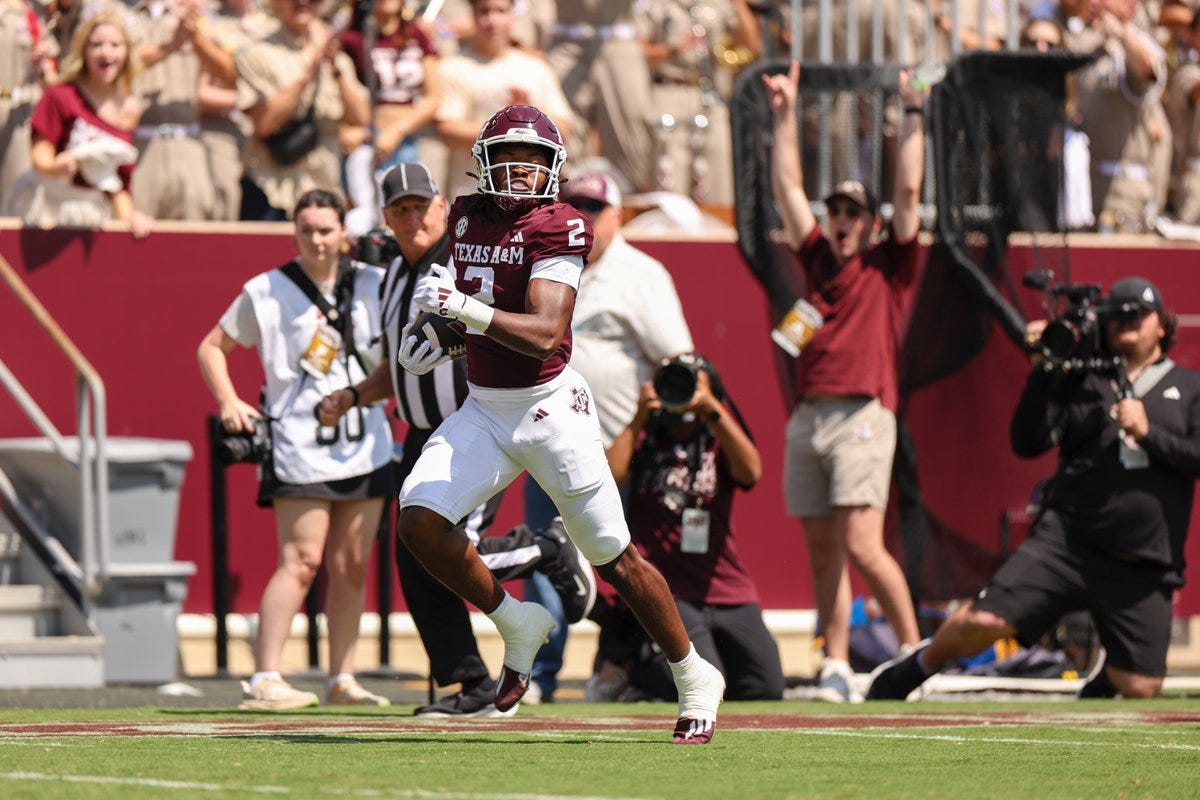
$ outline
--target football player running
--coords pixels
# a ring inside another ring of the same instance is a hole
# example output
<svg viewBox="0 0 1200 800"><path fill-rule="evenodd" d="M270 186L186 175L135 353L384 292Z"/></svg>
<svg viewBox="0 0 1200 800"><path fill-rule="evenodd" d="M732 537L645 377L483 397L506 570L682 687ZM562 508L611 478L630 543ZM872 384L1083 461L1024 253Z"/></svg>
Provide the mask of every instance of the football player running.
<svg viewBox="0 0 1200 800"><path fill-rule="evenodd" d="M468 540L451 524L527 470L552 498L573 541L605 580L614 586L670 662L681 703L672 741L681 744L705 744L712 738L725 683L719 671L695 652L662 575L631 546L618 491L607 464L588 385L569 365L575 293L593 235L588 219L556 198L566 152L555 124L535 107L516 105L503 108L485 123L471 152L478 172L478 193L457 197L449 211L450 264L432 268L414 289L413 302L466 324L469 397L433 434L400 492L399 535L430 573L489 616L505 640L505 656L494 705L502 711L515 705L526 691L535 654L555 624L542 606L513 599L487 569ZM409 338L401 349L400 362L413 371L428 369L445 356Z"/></svg>

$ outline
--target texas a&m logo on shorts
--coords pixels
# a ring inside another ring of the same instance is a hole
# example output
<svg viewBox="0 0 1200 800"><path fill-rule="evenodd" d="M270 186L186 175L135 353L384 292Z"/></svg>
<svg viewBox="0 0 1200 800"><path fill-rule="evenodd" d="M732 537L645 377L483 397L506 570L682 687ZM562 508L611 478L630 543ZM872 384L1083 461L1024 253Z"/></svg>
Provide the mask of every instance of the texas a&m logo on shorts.
<svg viewBox="0 0 1200 800"><path fill-rule="evenodd" d="M580 413L586 416L590 416L590 399L587 390L581 387L576 387L572 388L573 399L570 408L577 413Z"/></svg>

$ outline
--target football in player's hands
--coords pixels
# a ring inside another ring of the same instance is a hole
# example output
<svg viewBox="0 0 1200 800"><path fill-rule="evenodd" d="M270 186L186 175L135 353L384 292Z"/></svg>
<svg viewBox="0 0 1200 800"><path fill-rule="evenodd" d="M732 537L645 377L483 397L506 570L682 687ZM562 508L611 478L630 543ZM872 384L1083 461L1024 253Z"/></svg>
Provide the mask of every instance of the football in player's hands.
<svg viewBox="0 0 1200 800"><path fill-rule="evenodd" d="M402 342L411 335L418 339L414 349L418 348L423 342L429 341L428 353L439 347L453 360L466 355L465 325L460 321L423 310L403 333Z"/></svg>

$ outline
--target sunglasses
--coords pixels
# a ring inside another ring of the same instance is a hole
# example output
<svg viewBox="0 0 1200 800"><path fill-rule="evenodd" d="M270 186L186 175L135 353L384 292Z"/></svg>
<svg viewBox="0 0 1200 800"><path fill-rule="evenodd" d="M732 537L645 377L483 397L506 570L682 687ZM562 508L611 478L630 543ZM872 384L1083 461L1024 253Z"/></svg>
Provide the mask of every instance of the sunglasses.
<svg viewBox="0 0 1200 800"><path fill-rule="evenodd" d="M571 200L567 203L575 209L591 215L598 214L609 206L605 203L594 200Z"/></svg>

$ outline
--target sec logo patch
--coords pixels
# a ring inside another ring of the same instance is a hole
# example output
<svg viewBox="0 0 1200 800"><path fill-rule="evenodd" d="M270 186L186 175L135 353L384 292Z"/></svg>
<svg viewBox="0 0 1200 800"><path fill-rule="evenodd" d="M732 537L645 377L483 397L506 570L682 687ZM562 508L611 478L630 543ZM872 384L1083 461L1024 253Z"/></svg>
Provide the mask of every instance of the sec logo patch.
<svg viewBox="0 0 1200 800"><path fill-rule="evenodd" d="M466 232L468 225L468 218L465 216L459 218L455 226L455 233L457 237L461 238Z"/></svg>

